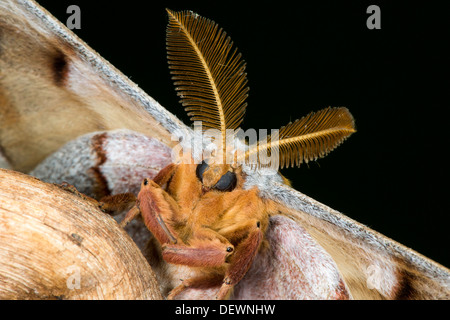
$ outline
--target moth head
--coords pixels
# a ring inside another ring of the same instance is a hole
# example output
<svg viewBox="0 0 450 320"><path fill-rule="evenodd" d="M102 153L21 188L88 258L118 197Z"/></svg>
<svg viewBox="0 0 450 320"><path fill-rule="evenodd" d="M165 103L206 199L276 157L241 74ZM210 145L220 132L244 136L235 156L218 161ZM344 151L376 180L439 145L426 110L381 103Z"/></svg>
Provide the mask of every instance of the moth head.
<svg viewBox="0 0 450 320"><path fill-rule="evenodd" d="M196 173L197 177L202 184L203 190L209 190L213 189L219 191L226 192L233 191L236 187L238 183L238 176L241 172L236 168L230 165L226 164L219 164L209 163L208 159L201 162L203 163L198 164L196 169Z"/></svg>

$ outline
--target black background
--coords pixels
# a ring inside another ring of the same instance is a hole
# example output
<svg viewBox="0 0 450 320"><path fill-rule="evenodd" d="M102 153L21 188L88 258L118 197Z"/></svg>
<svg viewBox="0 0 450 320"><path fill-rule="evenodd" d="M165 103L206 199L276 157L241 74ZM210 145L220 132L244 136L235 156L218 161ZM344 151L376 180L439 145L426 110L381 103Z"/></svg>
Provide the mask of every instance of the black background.
<svg viewBox="0 0 450 320"><path fill-rule="evenodd" d="M290 121L328 106L347 106L355 117L358 132L325 158L301 167L281 171L298 190L446 266L450 267L448 190L449 173L448 164L448 70L443 70L450 56L443 50L449 39L448 9L429 2L417 3L392 1L365 2L323 1L194 1L125 1L119 2L97 1L56 1L40 0L39 3L64 23L70 15L65 12L69 5L76 4L81 8L81 30L73 31L151 96L186 123L190 123L178 100L168 71L165 48L166 8L177 10L188 9L217 22L231 37L246 61L250 91L249 104L242 129L278 128ZM369 30L366 25L367 6L377 4L381 10L381 30Z"/></svg>

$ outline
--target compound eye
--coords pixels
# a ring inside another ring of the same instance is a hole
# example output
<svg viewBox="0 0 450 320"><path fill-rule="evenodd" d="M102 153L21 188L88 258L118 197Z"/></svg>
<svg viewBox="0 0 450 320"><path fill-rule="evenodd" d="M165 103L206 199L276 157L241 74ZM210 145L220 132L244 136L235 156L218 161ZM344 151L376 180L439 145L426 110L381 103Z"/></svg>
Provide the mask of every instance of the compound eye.
<svg viewBox="0 0 450 320"><path fill-rule="evenodd" d="M222 191L232 191L236 186L237 181L236 174L233 172L229 171L221 177L214 187L216 189Z"/></svg>
<svg viewBox="0 0 450 320"><path fill-rule="evenodd" d="M206 171L209 166L205 161L201 161L203 162L197 166L196 171L197 178L201 181L199 182L203 182L203 175L205 171Z"/></svg>

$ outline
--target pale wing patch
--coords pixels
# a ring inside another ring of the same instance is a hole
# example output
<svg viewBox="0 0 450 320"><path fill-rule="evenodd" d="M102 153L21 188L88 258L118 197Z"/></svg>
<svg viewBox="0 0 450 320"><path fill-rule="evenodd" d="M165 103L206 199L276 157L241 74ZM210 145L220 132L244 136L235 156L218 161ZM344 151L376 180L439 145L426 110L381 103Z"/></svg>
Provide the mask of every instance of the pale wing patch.
<svg viewBox="0 0 450 320"><path fill-rule="evenodd" d="M265 236L270 245L268 249L264 249L259 253L247 274L236 287L234 297L236 299L352 299L335 263L329 254L319 245L315 241L306 230L287 217L275 216L270 218L270 225Z"/></svg>
<svg viewBox="0 0 450 320"><path fill-rule="evenodd" d="M137 194L143 178L152 178L163 168L171 162L171 149L159 141L155 139L139 133L128 130L116 130L115 131L91 133L71 141L49 156L34 169L30 174L47 182L58 183L64 181L76 186L79 191L95 198L99 198L106 195L131 192Z"/></svg>

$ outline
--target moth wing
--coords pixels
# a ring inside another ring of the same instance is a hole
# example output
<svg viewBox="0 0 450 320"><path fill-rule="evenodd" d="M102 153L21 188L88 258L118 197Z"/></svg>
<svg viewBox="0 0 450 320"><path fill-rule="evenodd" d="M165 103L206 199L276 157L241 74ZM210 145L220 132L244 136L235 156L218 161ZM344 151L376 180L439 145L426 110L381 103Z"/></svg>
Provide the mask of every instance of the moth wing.
<svg viewBox="0 0 450 320"><path fill-rule="evenodd" d="M323 300L352 299L351 295L345 284L337 266L331 257L309 234L306 229L285 216L278 215L270 218L270 223L266 235L268 245L262 247L251 267L245 276L234 290L234 299L262 299L266 300L279 299Z"/></svg>
<svg viewBox="0 0 450 320"><path fill-rule="evenodd" d="M450 299L450 270L391 239L324 205L285 185L277 183L265 183L266 187L260 185L262 195L272 199L281 204L280 211L283 215L290 218L295 223L303 227L306 231L334 260L345 283L354 299Z"/></svg>
<svg viewBox="0 0 450 320"><path fill-rule="evenodd" d="M125 128L132 129L159 140L171 148L174 143L169 136L177 130L186 129L184 125L73 34L47 12L33 1L2 0L0 7L0 165L23 171L29 171L68 141L87 133ZM450 271L442 266L384 236L288 187L277 183L258 184L262 196L281 204L281 213L306 231L299 234L307 234L332 258L353 298L358 299L383 298L450 299ZM287 262L290 255L282 253L277 259ZM284 274L280 272L278 276L281 280Z"/></svg>
<svg viewBox="0 0 450 320"><path fill-rule="evenodd" d="M183 124L94 51L44 9L33 1L4 0L0 2L0 160L5 168L7 164L16 170L27 172L33 168L46 157L67 142L81 135L91 132L127 128L157 139L171 147L174 143L171 139L171 133L180 128L186 128Z"/></svg>

